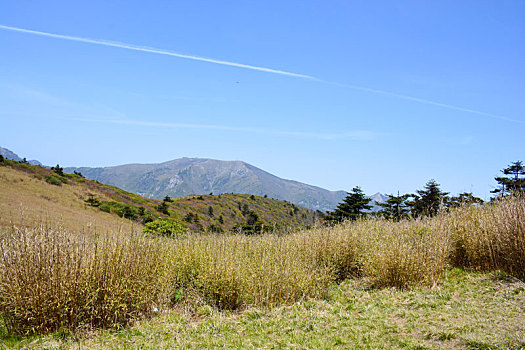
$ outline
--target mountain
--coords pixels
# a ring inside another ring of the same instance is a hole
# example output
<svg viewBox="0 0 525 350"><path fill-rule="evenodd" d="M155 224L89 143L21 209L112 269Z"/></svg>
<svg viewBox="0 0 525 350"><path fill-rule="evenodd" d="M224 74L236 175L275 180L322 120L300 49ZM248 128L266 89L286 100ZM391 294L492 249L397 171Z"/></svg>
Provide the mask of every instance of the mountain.
<svg viewBox="0 0 525 350"><path fill-rule="evenodd" d="M162 200L145 198L113 186L89 180L77 174L62 174L45 167L4 159L0 163L0 226L9 227L12 223L35 226L50 222L74 232L84 230L88 227L92 229L111 230L123 225L132 232L134 226L162 217L174 220L193 232L224 232L241 230L246 233L256 229L257 224L260 229L297 230L314 225L319 217L314 211L283 201L246 194L198 195Z"/></svg>
<svg viewBox="0 0 525 350"><path fill-rule="evenodd" d="M0 147L0 155L1 155L5 158L11 159L17 161L22 161L22 158L21 158L16 154L10 150L6 148ZM35 160L29 160L28 163L34 165L42 165L39 161Z"/></svg>
<svg viewBox="0 0 525 350"><path fill-rule="evenodd" d="M378 192L373 195L367 197L373 200L368 204L371 205L372 205L372 207L371 211L378 211L383 209L382 207L376 204L377 203L383 203L387 201L388 199L388 197Z"/></svg>
<svg viewBox="0 0 525 350"><path fill-rule="evenodd" d="M162 198L167 195L171 197L179 197L204 194L243 193L269 197L287 201L309 209L325 211L334 209L347 194L343 191L331 191L295 181L282 179L245 162L195 158L182 158L158 164L130 164L110 167L96 168L67 168L63 170L70 173L74 171L81 172L85 177L118 187L151 198Z"/></svg>

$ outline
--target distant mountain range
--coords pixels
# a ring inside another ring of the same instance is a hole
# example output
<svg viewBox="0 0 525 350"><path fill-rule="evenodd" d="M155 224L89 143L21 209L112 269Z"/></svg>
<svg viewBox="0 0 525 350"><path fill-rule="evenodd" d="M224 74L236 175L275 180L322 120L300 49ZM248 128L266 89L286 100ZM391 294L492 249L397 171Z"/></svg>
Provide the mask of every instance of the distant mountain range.
<svg viewBox="0 0 525 350"><path fill-rule="evenodd" d="M3 157L17 161L21 161L24 159L22 158L21 158L16 154L10 150L9 149L0 147L0 155L4 156ZM29 160L27 161L29 164L36 165L42 165L39 161L35 160Z"/></svg>
<svg viewBox="0 0 525 350"><path fill-rule="evenodd" d="M151 198L162 198L167 195L174 197L179 197L197 194L245 193L285 200L310 209L325 211L334 209L337 205L347 194L343 191L331 191L318 187L280 178L242 161L224 161L211 159L191 158L182 158L158 164L131 164L100 168L64 168L66 172L78 171L88 178L116 186L135 193Z"/></svg>
<svg viewBox="0 0 525 350"><path fill-rule="evenodd" d="M171 197L180 197L192 195L234 193L244 193L284 200L309 209L325 212L334 209L346 196L346 191L331 191L318 187L291 180L283 179L242 161L227 161L197 158L182 158L158 164L130 164L108 167L72 167L64 168L65 172L71 173L75 171L80 172L87 178L107 184L113 185L128 191L150 198L162 199L167 195ZM12 151L0 147L0 152L4 157L19 161L23 160ZM374 201L381 202L385 201L387 197L378 192L370 197L375 211L380 208L374 205ZM32 160L28 163L42 165L38 161Z"/></svg>

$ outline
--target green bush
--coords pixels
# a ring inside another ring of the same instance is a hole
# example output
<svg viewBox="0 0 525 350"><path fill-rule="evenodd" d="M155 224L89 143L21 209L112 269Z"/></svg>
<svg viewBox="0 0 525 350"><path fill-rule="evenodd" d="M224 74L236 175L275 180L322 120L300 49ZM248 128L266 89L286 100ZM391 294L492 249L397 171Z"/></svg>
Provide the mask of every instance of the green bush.
<svg viewBox="0 0 525 350"><path fill-rule="evenodd" d="M110 202L104 201L97 207L102 211L108 213L110 213L111 209L112 206L111 206Z"/></svg>
<svg viewBox="0 0 525 350"><path fill-rule="evenodd" d="M45 176L44 178L46 182L53 185L60 186L64 183L67 183L67 179L65 179L65 178L52 173L50 174Z"/></svg>
<svg viewBox="0 0 525 350"><path fill-rule="evenodd" d="M189 229L187 229L179 223L175 221L168 219L161 219L149 222L145 225L143 232L157 234L167 236L177 236L182 234Z"/></svg>
<svg viewBox="0 0 525 350"><path fill-rule="evenodd" d="M112 208L115 213L121 217L129 219L135 219L138 213L138 208L137 208L132 205L122 203L114 202L112 204Z"/></svg>

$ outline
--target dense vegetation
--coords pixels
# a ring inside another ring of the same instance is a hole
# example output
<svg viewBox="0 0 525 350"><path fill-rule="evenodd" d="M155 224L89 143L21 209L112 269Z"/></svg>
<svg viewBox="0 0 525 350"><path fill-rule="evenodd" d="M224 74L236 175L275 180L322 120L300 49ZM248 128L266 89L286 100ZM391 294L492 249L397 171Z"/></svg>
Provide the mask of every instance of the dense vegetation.
<svg viewBox="0 0 525 350"><path fill-rule="evenodd" d="M369 205L358 187L338 209L342 214L349 208L349 220L334 215L340 224L319 226L286 234L278 230L265 230L256 211L266 199L246 194L246 208L235 195L197 196L179 201L168 197L161 201L152 201L83 178L81 174L60 174L58 165L52 170L3 159L4 165L16 168L44 181L50 175L66 179L60 186L87 186L90 194L109 193L114 197L99 198L95 195L82 197L86 207L96 211L105 205L125 219L139 220L151 211L157 219L136 228L111 232L65 230L49 222L8 226L0 228L0 333L29 335L61 331L73 332L128 325L131 321L155 315L160 310L184 310L196 316L204 309L237 311L253 308L267 308L310 300L329 300L334 286L350 278L376 291L391 287L402 290L440 286L450 267L478 271L498 271L521 280L525 279L525 199L521 189L508 190L489 203L482 204L466 195L451 199L431 180L415 199L425 204L419 213L401 196L390 196L381 215L369 216L365 209L352 207L356 202L363 206ZM221 223L228 215L223 207L210 205L212 199L219 198L233 203L225 210L237 210L246 221L234 233L211 228L206 235L186 230L180 223L196 223L194 211L172 215L186 201L198 204L197 218L207 216ZM301 209L290 204L284 206L287 216L298 216ZM159 208L167 210L168 214L159 213Z"/></svg>
<svg viewBox="0 0 525 350"><path fill-rule="evenodd" d="M286 235L265 234L254 237L228 234L192 235L175 239L143 235L139 232L123 232L105 235L75 234L46 227L35 228L17 227L2 230L0 240L0 309L7 331L16 333L49 332L64 328L105 327L125 324L135 318L149 315L156 308L184 303L189 308L205 304L222 309L236 310L248 306L268 306L293 302L306 298L325 298L332 284L350 277L367 277L376 288L393 286L401 289L417 286L433 286L439 283L447 265L484 271L501 270L520 278L525 278L525 198L520 196L507 198L481 207L465 206L434 217L395 222L378 219L350 221L334 227L323 227Z"/></svg>

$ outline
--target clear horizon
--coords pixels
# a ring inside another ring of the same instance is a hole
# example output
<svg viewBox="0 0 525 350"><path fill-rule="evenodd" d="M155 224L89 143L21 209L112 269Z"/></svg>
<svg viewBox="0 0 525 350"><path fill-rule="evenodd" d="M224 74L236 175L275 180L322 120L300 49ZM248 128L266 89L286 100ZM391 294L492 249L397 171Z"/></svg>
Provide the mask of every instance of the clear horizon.
<svg viewBox="0 0 525 350"><path fill-rule="evenodd" d="M435 179L444 191L453 193L470 192L487 200L501 170L524 156L525 62L525 3L518 1L446 1L429 5L410 0L397 5L387 1L357 2L319 2L315 1L210 3L202 1L183 3L129 1L110 4L97 0L89 3L5 1L0 4L0 118L0 146L47 165L76 166L111 166L129 163L159 163L182 157L193 157L244 161L281 178L294 180L332 190L347 190L359 185L366 193L408 193L422 188L428 180Z"/></svg>

